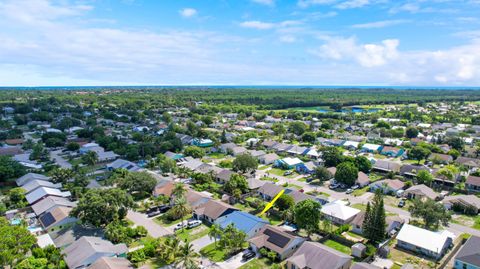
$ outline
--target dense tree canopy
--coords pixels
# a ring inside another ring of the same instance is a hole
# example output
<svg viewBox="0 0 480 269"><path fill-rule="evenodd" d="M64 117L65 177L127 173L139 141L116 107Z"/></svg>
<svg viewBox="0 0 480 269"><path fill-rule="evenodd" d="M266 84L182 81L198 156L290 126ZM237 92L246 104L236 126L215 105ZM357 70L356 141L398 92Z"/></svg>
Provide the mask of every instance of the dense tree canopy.
<svg viewBox="0 0 480 269"><path fill-rule="evenodd" d="M96 226L101 227L106 225L113 221L122 219L126 216L128 208L133 208L135 205L132 197L123 190L116 188L110 189L92 189L85 193L83 197L81 197L76 207L72 210L71 215L79 218L82 222Z"/></svg>

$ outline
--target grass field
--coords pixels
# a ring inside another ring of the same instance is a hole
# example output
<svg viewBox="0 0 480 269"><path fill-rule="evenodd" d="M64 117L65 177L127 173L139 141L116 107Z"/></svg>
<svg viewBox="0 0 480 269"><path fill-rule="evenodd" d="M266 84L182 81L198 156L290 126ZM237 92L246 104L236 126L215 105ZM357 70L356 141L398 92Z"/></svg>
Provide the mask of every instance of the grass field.
<svg viewBox="0 0 480 269"><path fill-rule="evenodd" d="M330 240L326 240L323 244L334 249L344 253L348 255L351 255L351 251L350 247L347 246L339 243L335 241L328 239Z"/></svg>
<svg viewBox="0 0 480 269"><path fill-rule="evenodd" d="M153 219L154 221L162 226L167 227L181 222L181 219L176 220L172 221L168 219L167 218L167 214L164 214L158 217Z"/></svg>
<svg viewBox="0 0 480 269"><path fill-rule="evenodd" d="M273 265L272 264L267 258L256 258L246 263L237 269L254 269L265 268L269 268ZM282 268L284 267L279 267Z"/></svg>

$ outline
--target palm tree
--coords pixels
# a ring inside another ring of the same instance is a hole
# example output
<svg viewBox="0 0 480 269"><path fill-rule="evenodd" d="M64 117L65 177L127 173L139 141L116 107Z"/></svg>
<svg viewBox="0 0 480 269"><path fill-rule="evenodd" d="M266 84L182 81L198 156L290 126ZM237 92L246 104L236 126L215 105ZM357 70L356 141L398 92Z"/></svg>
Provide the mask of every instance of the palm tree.
<svg viewBox="0 0 480 269"><path fill-rule="evenodd" d="M213 238L215 243L215 247L217 244L217 238L221 236L222 232L222 231L219 225L217 224L215 224L210 227L208 235L210 238L211 239Z"/></svg>
<svg viewBox="0 0 480 269"><path fill-rule="evenodd" d="M173 190L172 191L172 195L176 197L174 198L184 198L185 195L187 190L186 190L185 186L181 183L176 183Z"/></svg>
<svg viewBox="0 0 480 269"><path fill-rule="evenodd" d="M98 155L97 153L93 151L89 151L84 155L82 157L83 162L87 164L87 165L91 165L91 166L95 165L98 161Z"/></svg>
<svg viewBox="0 0 480 269"><path fill-rule="evenodd" d="M170 263L174 262L180 250L180 242L176 236L172 236L166 238L162 245L159 249L160 250L159 255L165 262Z"/></svg>
<svg viewBox="0 0 480 269"><path fill-rule="evenodd" d="M175 264L181 268L192 269L194 269L199 268L198 263L198 257L199 255L194 251L193 246L193 245L189 243L187 239L185 239L184 243L180 248Z"/></svg>
<svg viewBox="0 0 480 269"><path fill-rule="evenodd" d="M178 219L182 218L181 219L183 223L183 218L192 211L190 207L185 198L181 197L183 198L177 198L175 201L175 205L172 207L171 212L174 218Z"/></svg>

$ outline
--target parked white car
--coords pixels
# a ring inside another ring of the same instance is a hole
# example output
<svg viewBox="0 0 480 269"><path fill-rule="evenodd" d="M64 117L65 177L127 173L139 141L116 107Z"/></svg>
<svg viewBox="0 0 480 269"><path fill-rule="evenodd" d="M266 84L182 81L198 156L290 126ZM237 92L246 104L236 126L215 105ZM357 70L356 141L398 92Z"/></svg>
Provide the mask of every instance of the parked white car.
<svg viewBox="0 0 480 269"><path fill-rule="evenodd" d="M193 228L199 226L202 224L202 221L198 220L192 220L194 221L189 221L187 224L187 228L190 228L188 229Z"/></svg>

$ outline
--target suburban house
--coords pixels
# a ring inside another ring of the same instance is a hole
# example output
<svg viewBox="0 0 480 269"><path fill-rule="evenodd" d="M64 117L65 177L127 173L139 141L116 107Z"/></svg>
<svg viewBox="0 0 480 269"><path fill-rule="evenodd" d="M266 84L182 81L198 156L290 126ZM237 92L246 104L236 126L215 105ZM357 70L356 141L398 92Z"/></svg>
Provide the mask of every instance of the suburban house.
<svg viewBox="0 0 480 269"><path fill-rule="evenodd" d="M430 172L430 170L428 167L421 165L405 164L407 165L403 165L400 169L400 175L404 176L404 177L412 179L416 177L417 173L422 170L426 170L426 171Z"/></svg>
<svg viewBox="0 0 480 269"><path fill-rule="evenodd" d="M321 211L322 214L333 222L333 223L341 225L350 223L355 217L356 215L360 213L360 210L345 205L340 201L335 201L330 203L329 203L322 206Z"/></svg>
<svg viewBox="0 0 480 269"><path fill-rule="evenodd" d="M317 165L311 161L306 163L301 163L297 165L296 165L295 169L298 173L303 174L312 174L314 173L316 168L317 168Z"/></svg>
<svg viewBox="0 0 480 269"><path fill-rule="evenodd" d="M447 164L452 162L453 161L453 157L451 155L436 153L431 153L428 158L428 160L434 162L434 163Z"/></svg>
<svg viewBox="0 0 480 269"><path fill-rule="evenodd" d="M420 185L416 185L412 186L406 190L405 190L404 194L407 198L412 199L421 199L428 198L434 200L436 200L439 196L436 192L427 186L423 184L418 184Z"/></svg>
<svg viewBox="0 0 480 269"><path fill-rule="evenodd" d="M213 146L213 141L209 139L202 139L194 138L191 142L191 144L200 147L209 147Z"/></svg>
<svg viewBox="0 0 480 269"><path fill-rule="evenodd" d="M446 253L453 241L453 236L450 232L446 231L438 232L434 232L424 229L408 224L404 224L397 236L397 247L398 247L414 252L418 254L424 255L432 258L439 259Z"/></svg>
<svg viewBox="0 0 480 269"><path fill-rule="evenodd" d="M372 183L369 185L370 191L374 192L378 189L381 189L384 194L396 194L399 190L403 190L405 183L397 179L383 179L385 180L380 180Z"/></svg>
<svg viewBox="0 0 480 269"><path fill-rule="evenodd" d="M357 184L362 188L363 187L367 186L370 182L370 178L364 172L360 171L359 170L357 178L355 182Z"/></svg>
<svg viewBox="0 0 480 269"><path fill-rule="evenodd" d="M348 140L344 142L342 146L347 149L350 150L354 150L358 149L358 147L360 143L356 141L348 141Z"/></svg>
<svg viewBox="0 0 480 269"><path fill-rule="evenodd" d="M373 166L373 170L376 170L380 172L386 172L384 173L393 172L397 173L399 172L402 165L400 164L402 163L387 160L383 160L379 159L380 160L376 160Z"/></svg>
<svg viewBox="0 0 480 269"><path fill-rule="evenodd" d="M49 181L41 180L32 180L30 181L21 187L21 188L25 190L25 194L27 194L41 187L45 187L59 189L63 186L61 185L63 184L59 183L56 184Z"/></svg>
<svg viewBox="0 0 480 269"><path fill-rule="evenodd" d="M31 181L38 180L46 181L50 181L50 178L46 176L40 174L32 173L28 173L24 175L16 180L16 184L19 186L21 186L25 185Z"/></svg>
<svg viewBox="0 0 480 269"><path fill-rule="evenodd" d="M54 188L42 187L40 187L25 195L27 202L31 205L35 204L35 203L44 198L50 196L62 197L66 198L71 196L71 193L68 191L63 192L58 189Z"/></svg>
<svg viewBox="0 0 480 269"><path fill-rule="evenodd" d="M461 207L464 211L468 208L475 209L477 213L480 213L480 198L474 195L455 195L451 196L448 196L443 199L442 203L446 209L452 209L456 208L456 210L460 209Z"/></svg>
<svg viewBox="0 0 480 269"><path fill-rule="evenodd" d="M175 186L175 184L173 181L165 179L161 179L156 185L153 190L153 196L156 197L162 196L169 197L170 197L172 193Z"/></svg>
<svg viewBox="0 0 480 269"><path fill-rule="evenodd" d="M364 152L372 153L376 153L380 151L382 147L381 145L366 143L361 147L361 151Z"/></svg>
<svg viewBox="0 0 480 269"><path fill-rule="evenodd" d="M454 269L480 269L480 237L476 236L471 236L465 243L462 247L458 252L454 260Z"/></svg>
<svg viewBox="0 0 480 269"><path fill-rule="evenodd" d="M119 169L125 169L131 172L137 171L141 169L139 166L132 162L125 160L121 159L117 159L111 163L107 164L106 167L108 171L111 171Z"/></svg>
<svg viewBox="0 0 480 269"><path fill-rule="evenodd" d="M219 218L214 222L217 224L224 230L228 225L232 224L238 229L244 232L247 236L247 238L251 238L257 234L265 225L269 224L268 221L243 211L236 211L225 215Z"/></svg>
<svg viewBox="0 0 480 269"><path fill-rule="evenodd" d="M283 187L280 186L270 182L269 182L265 184L258 189L258 193L264 200L269 201L273 199L282 189L283 191Z"/></svg>
<svg viewBox="0 0 480 269"><path fill-rule="evenodd" d="M108 241L102 239L98 237L83 236L79 239L64 249L61 253L65 255L65 261L70 269L76 269L85 268L90 265L96 262L99 258L104 257L125 257L128 250L127 246L124 244L119 244L115 245Z"/></svg>
<svg viewBox="0 0 480 269"><path fill-rule="evenodd" d="M67 207L71 207L72 208L76 206L76 203L72 202L66 198L63 197L49 196L31 206L32 209L37 216L39 216L53 208L59 206Z"/></svg>
<svg viewBox="0 0 480 269"><path fill-rule="evenodd" d="M203 205L212 199L211 198L211 197L203 193L198 192L191 189L188 189L185 196L187 202L193 210Z"/></svg>
<svg viewBox="0 0 480 269"><path fill-rule="evenodd" d="M45 212L39 217L39 221L44 229L48 231L51 231L56 228L60 229L65 228L66 225L72 224L78 221L78 219L69 215L73 208L66 206L55 206L55 207Z"/></svg>
<svg viewBox="0 0 480 269"><path fill-rule="evenodd" d="M226 215L238 210L230 205L220 201L210 200L205 203L194 209L193 213L193 217L200 220L204 220L209 223L213 223L219 218Z"/></svg>
<svg viewBox="0 0 480 269"><path fill-rule="evenodd" d="M480 160L475 158L465 157L459 156L455 161L456 164L459 165L469 168L470 170L474 170L480 167Z"/></svg>
<svg viewBox="0 0 480 269"><path fill-rule="evenodd" d="M352 261L352 257L348 255L319 243L316 242L306 241L300 247L291 257L286 260L286 264L288 269L346 269L350 268Z"/></svg>
<svg viewBox="0 0 480 269"><path fill-rule="evenodd" d="M387 216L386 219L387 227L386 225L385 230L386 234L390 234L394 231L399 229L403 224L404 222L405 221L397 216ZM352 232L361 235L363 234L363 224L365 217L366 213L363 211L358 214L355 217L351 222L352 228Z"/></svg>
<svg viewBox="0 0 480 269"><path fill-rule="evenodd" d="M480 192L480 177L469 175L471 176L468 176L465 183L465 187L468 191L473 192Z"/></svg>
<svg viewBox="0 0 480 269"><path fill-rule="evenodd" d="M388 146L384 146L381 150L381 154L386 156L393 157L397 157L401 156L404 152L404 149L399 148L395 147Z"/></svg>
<svg viewBox="0 0 480 269"><path fill-rule="evenodd" d="M281 158L275 153L269 153L264 155L258 158L261 164L270 165L268 164L272 164L277 160Z"/></svg>
<svg viewBox="0 0 480 269"><path fill-rule="evenodd" d="M115 257L101 257L95 262L88 267L88 269L134 269L135 267L131 264L129 260L125 258Z"/></svg>
<svg viewBox="0 0 480 269"><path fill-rule="evenodd" d="M279 167L283 169L292 169L296 166L302 163L303 163L299 158L293 157L295 158L288 157L287 158L281 159L275 161L274 164L275 167Z"/></svg>
<svg viewBox="0 0 480 269"><path fill-rule="evenodd" d="M278 227L269 225L265 225L256 235L248 240L252 250L258 253L259 250L263 248L276 253L279 260L283 260L291 256L305 240L304 238L293 235L287 232L282 230Z"/></svg>

